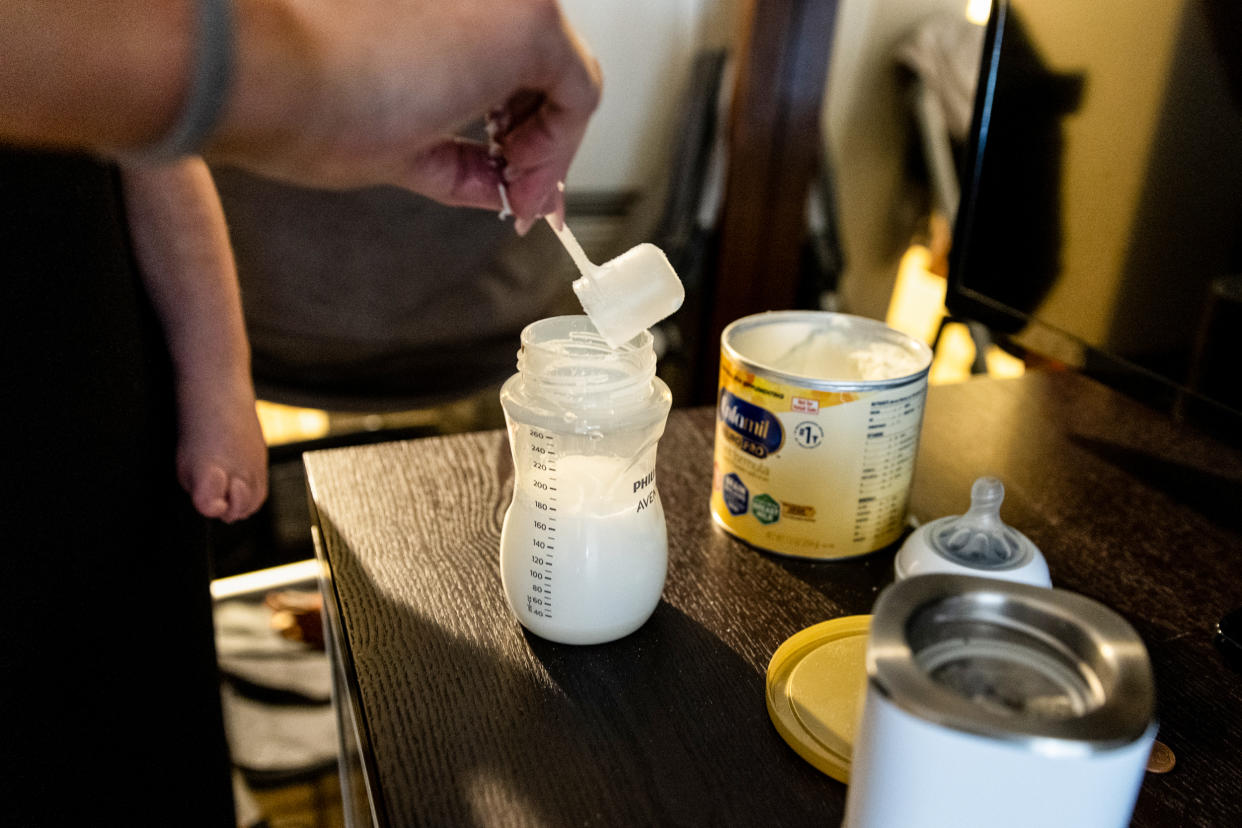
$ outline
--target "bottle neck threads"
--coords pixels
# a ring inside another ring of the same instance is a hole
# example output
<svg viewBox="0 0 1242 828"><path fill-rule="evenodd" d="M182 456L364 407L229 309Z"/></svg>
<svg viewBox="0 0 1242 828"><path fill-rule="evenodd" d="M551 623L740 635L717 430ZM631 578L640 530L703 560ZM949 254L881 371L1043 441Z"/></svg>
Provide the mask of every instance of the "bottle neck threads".
<svg viewBox="0 0 1242 828"><path fill-rule="evenodd" d="M570 407L581 408L620 408L641 404L649 397L656 368L656 359L651 332L645 330L618 348L611 348L586 316L560 316L538 321L523 329L517 360L517 367L523 382L531 393Z"/></svg>

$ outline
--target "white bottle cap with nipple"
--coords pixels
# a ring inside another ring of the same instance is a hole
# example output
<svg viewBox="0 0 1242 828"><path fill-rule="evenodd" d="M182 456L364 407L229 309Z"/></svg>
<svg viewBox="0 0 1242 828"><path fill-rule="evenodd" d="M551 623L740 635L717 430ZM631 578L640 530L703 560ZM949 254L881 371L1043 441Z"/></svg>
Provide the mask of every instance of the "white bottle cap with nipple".
<svg viewBox="0 0 1242 828"><path fill-rule="evenodd" d="M1048 566L1042 554L1032 541L1019 531L1004 523L999 514L1004 497L1004 486L999 479L984 476L975 480L971 490L971 507L965 514L939 518L916 529L907 539L895 558L894 567L897 581L915 575L938 573L954 573L996 578L1044 587L1052 587Z"/></svg>

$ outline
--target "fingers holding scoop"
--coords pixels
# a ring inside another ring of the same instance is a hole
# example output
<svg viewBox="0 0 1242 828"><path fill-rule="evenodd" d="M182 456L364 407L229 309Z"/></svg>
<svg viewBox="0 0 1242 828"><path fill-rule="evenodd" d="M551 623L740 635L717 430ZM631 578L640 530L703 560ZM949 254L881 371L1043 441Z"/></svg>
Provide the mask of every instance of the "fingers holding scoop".
<svg viewBox="0 0 1242 828"><path fill-rule="evenodd" d="M546 92L536 98L523 91L506 101L509 118L505 129L494 138L504 160L502 173L512 207L518 218L518 229L521 233L540 216L550 214L563 215L563 198L559 186L565 179L572 161L580 145L591 115L599 103L602 83L599 65L572 31L567 29L565 44L573 71L560 74Z"/></svg>
<svg viewBox="0 0 1242 828"><path fill-rule="evenodd" d="M405 183L412 189L448 204L496 209L510 208L517 217L517 230L522 234L542 214L563 214L563 199L557 185L564 180L600 97L601 77L598 64L568 25L560 25L549 47L546 43L532 63L531 79L523 81L488 117L489 144L454 138L431 145L411 160Z"/></svg>

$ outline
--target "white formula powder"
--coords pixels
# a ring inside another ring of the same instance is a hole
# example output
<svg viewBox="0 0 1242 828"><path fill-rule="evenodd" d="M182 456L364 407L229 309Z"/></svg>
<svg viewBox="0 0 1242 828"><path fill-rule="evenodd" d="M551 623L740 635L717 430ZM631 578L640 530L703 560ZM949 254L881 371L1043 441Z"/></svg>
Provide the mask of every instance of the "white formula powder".
<svg viewBox="0 0 1242 828"><path fill-rule="evenodd" d="M806 324L763 326L739 333L734 341L734 347L750 361L775 371L808 379L834 381L879 381L907 376L921 370L926 360L897 344L881 341L859 342L856 332L853 336L835 328Z"/></svg>
<svg viewBox="0 0 1242 828"><path fill-rule="evenodd" d="M667 541L663 510L655 489L653 451L646 458L647 465L633 465L621 457L569 456L557 458L549 490L521 484L505 517L501 537L501 576L510 606L524 627L537 635L560 643L591 644L614 640L635 631L649 618L659 601L667 570Z"/></svg>

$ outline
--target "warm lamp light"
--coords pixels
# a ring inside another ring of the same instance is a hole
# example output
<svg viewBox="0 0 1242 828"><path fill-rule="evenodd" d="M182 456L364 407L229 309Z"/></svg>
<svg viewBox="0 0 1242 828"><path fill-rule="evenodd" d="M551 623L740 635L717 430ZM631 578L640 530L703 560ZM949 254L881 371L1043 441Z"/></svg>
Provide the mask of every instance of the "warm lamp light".
<svg viewBox="0 0 1242 828"><path fill-rule="evenodd" d="M967 0L965 14L968 21L977 25L986 25L989 17L991 6L991 0Z"/></svg>

